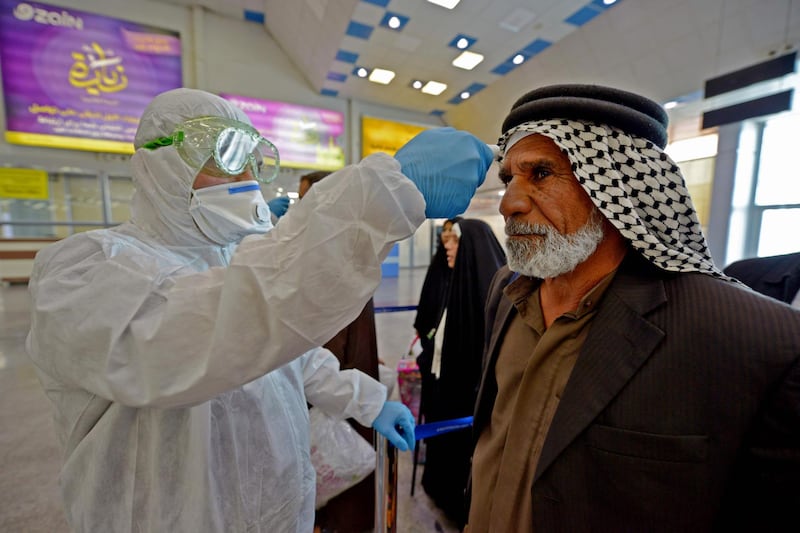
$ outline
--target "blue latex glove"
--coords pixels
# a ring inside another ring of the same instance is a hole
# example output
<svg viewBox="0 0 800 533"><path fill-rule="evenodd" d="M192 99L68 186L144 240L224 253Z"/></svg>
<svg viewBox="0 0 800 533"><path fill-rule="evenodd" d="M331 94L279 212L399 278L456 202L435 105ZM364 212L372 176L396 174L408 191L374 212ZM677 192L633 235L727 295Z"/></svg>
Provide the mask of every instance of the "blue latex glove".
<svg viewBox="0 0 800 533"><path fill-rule="evenodd" d="M464 212L476 190L483 182L493 158L492 150L484 143L470 133L449 127L425 130L418 134L396 152L395 157L400 163L403 174L413 181L422 194L426 202L426 218L451 218Z"/></svg>
<svg viewBox="0 0 800 533"><path fill-rule="evenodd" d="M285 196L280 196L282 197L277 197L270 200L267 203L271 212L278 218L282 217L286 212L290 204L290 198Z"/></svg>
<svg viewBox="0 0 800 533"><path fill-rule="evenodd" d="M382 435L400 451L407 451L414 448L416 440L414 434L415 423L412 412L405 405L400 402L392 401L386 401L383 406L382 410L374 421L372 427ZM402 434L398 431L398 427L402 430Z"/></svg>

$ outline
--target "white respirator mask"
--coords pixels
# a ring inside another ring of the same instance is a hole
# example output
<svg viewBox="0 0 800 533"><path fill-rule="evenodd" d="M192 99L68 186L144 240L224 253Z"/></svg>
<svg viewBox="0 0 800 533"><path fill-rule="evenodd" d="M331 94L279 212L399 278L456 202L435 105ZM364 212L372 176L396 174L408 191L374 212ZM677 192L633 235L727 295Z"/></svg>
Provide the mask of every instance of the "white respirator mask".
<svg viewBox="0 0 800 533"><path fill-rule="evenodd" d="M204 235L217 244L224 245L238 242L246 236L252 234L262 234L272 229L269 207L263 197L258 182L251 180L223 184L192 190L189 211L195 222Z"/></svg>

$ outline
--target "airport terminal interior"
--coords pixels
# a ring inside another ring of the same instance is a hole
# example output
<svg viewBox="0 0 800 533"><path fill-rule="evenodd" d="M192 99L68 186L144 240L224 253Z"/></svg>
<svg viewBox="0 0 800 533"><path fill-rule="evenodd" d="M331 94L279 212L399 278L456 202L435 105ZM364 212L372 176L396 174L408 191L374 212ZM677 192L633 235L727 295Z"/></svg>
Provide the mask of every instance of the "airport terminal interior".
<svg viewBox="0 0 800 533"><path fill-rule="evenodd" d="M51 0L44 2L0 0L0 73L3 83L0 150L0 532L67 533L58 487L60 457L49 406L23 345L31 322L27 282L38 249L75 233L114 226L128 219L134 187L129 164L138 117L149 99L164 90L182 86L204 89L235 103L279 150L282 167L273 183L260 186L265 198L289 197L290 209L298 201L299 177L314 170L334 171L378 151L392 154L421 130L449 125L472 133L489 145L497 142L503 118L518 97L537 86L566 83L602 84L646 95L663 106L669 117L667 152L681 168L715 263L722 267L740 259L800 252L800 181L795 170L800 113L797 102L800 0L227 0ZM393 370L410 348L416 305L444 220L431 219L393 248L383 265L383 278L374 298L379 357ZM410 454L399 454L396 532L456 532L457 528L426 495L420 484L424 463L414 468ZM504 220L497 210L504 189L493 164L463 216L485 221L504 244Z"/></svg>

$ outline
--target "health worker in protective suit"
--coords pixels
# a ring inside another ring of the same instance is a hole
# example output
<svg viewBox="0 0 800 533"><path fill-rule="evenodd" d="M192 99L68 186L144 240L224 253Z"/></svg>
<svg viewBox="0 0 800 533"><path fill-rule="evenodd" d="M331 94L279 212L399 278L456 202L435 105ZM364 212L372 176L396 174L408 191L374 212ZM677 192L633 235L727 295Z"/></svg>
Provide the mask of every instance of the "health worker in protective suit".
<svg viewBox="0 0 800 533"><path fill-rule="evenodd" d="M79 233L43 249L36 258L30 284L33 320L26 347L52 406L64 460L60 478L67 519L73 531L270 532L310 532L313 528L315 475L310 459L307 401L330 414L372 426L402 451L414 447L413 417L400 402L387 402L385 386L355 370L340 371L336 357L320 346L358 315L380 282L381 263L395 242L410 236L426 217L450 216L464 210L491 162L491 150L470 134L447 128L428 130L404 146L395 157L377 153L330 176L285 215L274 229L258 183L277 174L278 151L253 128L245 115L228 101L200 90L176 89L157 96L143 113L134 142L136 151L131 160L135 187L130 221L114 228Z"/></svg>

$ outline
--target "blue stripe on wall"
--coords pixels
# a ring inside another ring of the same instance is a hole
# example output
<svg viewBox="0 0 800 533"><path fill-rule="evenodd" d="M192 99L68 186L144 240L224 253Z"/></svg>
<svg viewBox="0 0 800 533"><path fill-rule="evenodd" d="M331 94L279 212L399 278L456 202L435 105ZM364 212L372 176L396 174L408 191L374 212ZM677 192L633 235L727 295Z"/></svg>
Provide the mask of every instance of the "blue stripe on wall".
<svg viewBox="0 0 800 533"><path fill-rule="evenodd" d="M327 75L327 79L331 81L342 82L346 81L347 77L347 75L342 73L334 72L329 72Z"/></svg>
<svg viewBox="0 0 800 533"><path fill-rule="evenodd" d="M352 64L355 64L358 59L359 54L352 52L340 49L336 55L336 60L339 61Z"/></svg>
<svg viewBox="0 0 800 533"><path fill-rule="evenodd" d="M245 9L244 12L244 19L247 21L259 23L263 24L265 21L265 15L263 12L259 12Z"/></svg>
<svg viewBox="0 0 800 533"><path fill-rule="evenodd" d="M552 43L549 41L537 38L522 49L523 53L529 56L533 56L541 52L550 46Z"/></svg>
<svg viewBox="0 0 800 533"><path fill-rule="evenodd" d="M585 6L579 10L565 20L566 23L572 24L576 26L581 26L585 24L600 14L600 11L590 6Z"/></svg>
<svg viewBox="0 0 800 533"><path fill-rule="evenodd" d="M494 68L491 72L500 75L504 75L513 70L517 66L508 61L501 64Z"/></svg>
<svg viewBox="0 0 800 533"><path fill-rule="evenodd" d="M371 26L353 21L351 21L348 26L346 33L349 36L356 38L365 39L369 39L374 28Z"/></svg>

